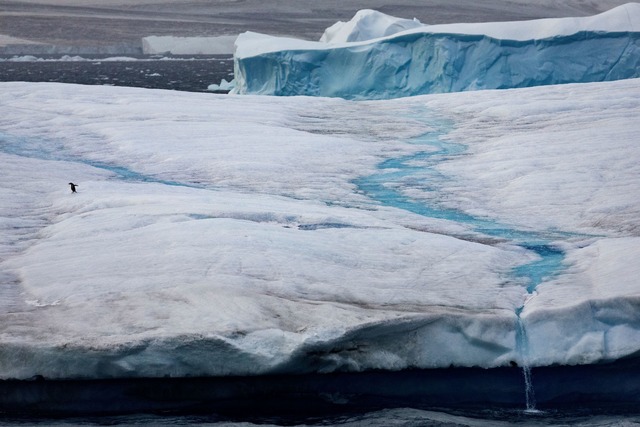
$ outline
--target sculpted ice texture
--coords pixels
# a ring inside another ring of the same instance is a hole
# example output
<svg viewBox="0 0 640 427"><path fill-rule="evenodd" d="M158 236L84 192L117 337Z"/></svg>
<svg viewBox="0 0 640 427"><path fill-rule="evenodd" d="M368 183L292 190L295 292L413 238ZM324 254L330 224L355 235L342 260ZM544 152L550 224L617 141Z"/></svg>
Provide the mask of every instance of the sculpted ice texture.
<svg viewBox="0 0 640 427"><path fill-rule="evenodd" d="M234 96L53 84L4 83L0 84L0 378L90 378L265 374L434 368L596 363L637 355L640 350L639 266L640 158L640 80L550 86L556 82L622 79L633 76L638 68L639 4L631 4L591 18L429 26L364 11L355 21L330 28L321 44L245 33L238 41L236 56L238 92L384 98L431 92L462 92L363 102L327 98ZM515 235L537 235L557 256L535 284L519 273L542 254L515 243ZM458 215L421 216L416 204ZM548 85L505 91L465 92L470 89L525 86ZM371 188L382 194L396 192L394 202L382 203ZM378 186L365 187L366 177L382 175ZM477 224L504 227L499 233L484 232ZM81 192L70 194L68 182L79 183Z"/></svg>
<svg viewBox="0 0 640 427"><path fill-rule="evenodd" d="M420 25L414 21L393 18L374 11L361 11L349 22L329 28L320 43L287 39L252 33L241 34L236 42L235 64L236 92L242 94L299 95L339 97L350 99L384 99L433 93L442 93L484 89L502 89L566 83L608 81L640 76L640 3L630 3L593 17L548 19L520 22L470 24Z"/></svg>
<svg viewBox="0 0 640 427"><path fill-rule="evenodd" d="M211 375L468 366L494 367L522 361L516 341L516 310L528 301L520 314L528 336L529 361L533 366L607 361L635 354L640 348L640 320L638 276L639 146L640 79L615 82L425 96L386 101L359 102L322 98L235 97L124 88L51 84L3 83L0 98L1 219L0 378L28 378L38 374L50 378ZM425 217L374 202L357 190L355 179L377 173L379 162L426 150L411 141L436 127L438 116L452 121L442 138L467 146L464 155L441 159L433 192L409 186L403 189L413 201L428 200L521 229L576 234L557 243L567 254L560 274L541 283L532 296L511 274L513 268L531 262L536 256L504 240L486 238L461 223ZM69 181L82 185L79 194L69 193Z"/></svg>

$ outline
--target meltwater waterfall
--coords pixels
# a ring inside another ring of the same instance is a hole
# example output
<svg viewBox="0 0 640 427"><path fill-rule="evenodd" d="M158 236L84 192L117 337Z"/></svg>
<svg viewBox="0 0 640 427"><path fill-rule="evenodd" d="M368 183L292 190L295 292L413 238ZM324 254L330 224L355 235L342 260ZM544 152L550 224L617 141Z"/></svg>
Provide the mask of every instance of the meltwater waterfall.
<svg viewBox="0 0 640 427"><path fill-rule="evenodd" d="M450 220L464 225L471 226L472 230L494 238L510 242L536 254L539 259L513 269L506 279L522 283L526 290L525 298L530 296L541 282L557 273L561 269L564 258L564 252L553 245L553 241L568 235L556 232L550 233L520 230L492 219L473 216L462 211L438 205L427 200L415 200L406 195L405 190L409 189L422 191L426 193L437 191L440 184L447 179L434 167L439 163L463 153L467 147L453 142L444 141L439 137L444 134L448 125L436 119L428 123L437 129L407 142L425 146L426 150L410 155L384 161L379 166L379 173L356 180L357 187L369 197L379 203L405 210L427 217ZM529 346L526 330L520 315L526 302L516 310L517 321L516 330L516 348L521 358L520 366L523 371L526 411L536 412L536 403L529 360Z"/></svg>
<svg viewBox="0 0 640 427"><path fill-rule="evenodd" d="M533 385L531 369L529 362L528 347L528 340L525 327L520 316L523 306L516 311L517 317L517 329L516 334L517 346L522 359L522 363L521 370L522 368L525 390L525 403L527 412L536 412L536 406L535 391Z"/></svg>

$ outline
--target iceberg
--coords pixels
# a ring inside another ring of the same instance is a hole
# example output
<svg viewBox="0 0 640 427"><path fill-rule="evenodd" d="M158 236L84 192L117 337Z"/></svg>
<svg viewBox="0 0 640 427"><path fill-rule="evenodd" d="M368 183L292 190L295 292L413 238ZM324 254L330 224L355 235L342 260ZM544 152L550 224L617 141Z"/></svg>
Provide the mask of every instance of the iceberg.
<svg viewBox="0 0 640 427"><path fill-rule="evenodd" d="M223 78L219 84L212 84L208 86L207 90L212 91L229 91L233 89L234 85L233 81L230 82Z"/></svg>
<svg viewBox="0 0 640 427"><path fill-rule="evenodd" d="M640 317L638 276L639 146L640 79L612 82L422 96L399 100L356 102L330 98L230 96L123 88L55 84L1 83L0 99L4 112L0 120L1 197L0 214L0 375L1 379L89 379L308 374L450 368L512 369L511 365L535 367L598 364L636 357L640 349ZM517 271L545 256L533 246L519 245L517 235L534 236L563 257L529 291L530 279ZM379 179L395 200L384 202L364 184ZM436 144L458 143L465 150L441 155L424 138ZM426 216L411 210L416 203L458 216ZM67 182L79 183L77 194L70 193Z"/></svg>
<svg viewBox="0 0 640 427"><path fill-rule="evenodd" d="M339 43L364 41L392 35L402 31L413 29L422 25L417 19L410 20L397 18L374 10L367 9L358 11L352 20L348 22L338 22L325 30L320 39L321 42L330 43Z"/></svg>
<svg viewBox="0 0 640 427"><path fill-rule="evenodd" d="M465 24L422 25L416 21L395 18L373 11L360 11L349 23L339 23L327 29L319 43L247 32L238 37L234 56L236 85L235 94L296 95L338 97L349 99L385 99L435 93L444 93L488 89L518 88L545 85L619 80L640 76L640 3L629 3L598 15L581 18L559 18L517 22Z"/></svg>

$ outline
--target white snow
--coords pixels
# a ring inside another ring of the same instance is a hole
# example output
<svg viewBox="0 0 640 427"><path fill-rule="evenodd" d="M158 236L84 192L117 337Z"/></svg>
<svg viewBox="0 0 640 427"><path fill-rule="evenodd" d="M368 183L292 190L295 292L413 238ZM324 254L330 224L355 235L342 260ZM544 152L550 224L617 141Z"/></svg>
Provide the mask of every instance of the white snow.
<svg viewBox="0 0 640 427"><path fill-rule="evenodd" d="M293 95L343 97L349 99L384 99L432 93L443 93L484 89L498 89L567 83L579 83L640 77L640 3L629 3L600 14L589 17L540 19L531 21L421 25L414 21L392 17L370 10L360 11L349 23L338 23L328 29L320 42L269 36L250 32L241 34L236 41L235 60L236 92L242 94Z"/></svg>
<svg viewBox="0 0 640 427"><path fill-rule="evenodd" d="M417 19L400 19L371 9L359 10L350 21L346 22L340 21L325 30L319 42L330 43L341 43L363 41L387 36L395 34L399 32L423 26Z"/></svg>
<svg viewBox="0 0 640 427"><path fill-rule="evenodd" d="M601 239L585 248L572 252L568 260L571 266L566 274L539 287L539 293L528 302L524 318L531 331L529 338L533 352L532 357L540 364L558 363L565 364L594 363L606 358L623 357L637 352L637 344L640 340L639 305L640 287L640 266L637 261L640 250L640 238L637 234L627 237ZM545 348L550 343L554 346L551 353ZM551 324L549 318L555 319ZM558 354L564 355L558 359Z"/></svg>
<svg viewBox="0 0 640 427"><path fill-rule="evenodd" d="M445 137L455 141L469 141L469 155L439 165L439 171L455 178L450 185L445 184L444 193L436 196L451 207L460 207L479 215L498 215L512 223L537 229L558 229L577 233L598 234L600 229L626 234L640 235L637 219L640 213L640 205L634 201L639 190L637 178L640 174L640 167L628 144L640 133L640 123L636 119L640 105L633 92L611 91L611 85L554 85L544 90L532 88L518 90L469 92L452 97L439 95L428 98L427 106L436 110L445 109L454 113L456 128ZM411 197L430 197L427 193L419 194L414 192ZM536 160L522 153L536 152ZM620 86L634 85L635 79L630 82L621 82Z"/></svg>
<svg viewBox="0 0 640 427"><path fill-rule="evenodd" d="M242 40L236 43L236 55L241 58L286 49L294 49L293 44L299 43L299 49L326 49L328 42L332 44L329 48L335 48L340 43L348 47L352 42L365 47L366 42L377 39L391 39L400 35L417 33L482 35L498 39L523 41L536 40L565 35L572 35L582 31L605 32L640 32L640 3L628 3L596 15L587 17L551 18L523 21L467 23L428 25L415 20L394 17L369 9L358 11L350 21L337 23L327 29L319 42L312 42L288 38L273 37L272 41L266 40L263 44L253 40L248 44L244 39L245 35L252 38L256 35L269 38L270 36L249 32L241 34Z"/></svg>
<svg viewBox="0 0 640 427"><path fill-rule="evenodd" d="M223 78L219 84L213 84L209 85L207 89L210 91L215 91L219 90L228 91L233 89L234 88L234 84L233 80L230 82Z"/></svg>
<svg viewBox="0 0 640 427"><path fill-rule="evenodd" d="M581 31L609 32L620 31L640 31L640 22L637 18L640 11L640 3L628 3L597 15L586 17L550 18L526 21L495 22L442 24L436 25L421 24L417 19L406 19L394 17L374 10L368 9L358 11L349 22L339 22L326 29L319 42L330 43L341 43L365 41L392 36L401 33L412 33L421 32L451 34L468 34L481 35L506 40L533 40L565 35L571 35Z"/></svg>
<svg viewBox="0 0 640 427"><path fill-rule="evenodd" d="M637 119L640 105L634 91L616 90L639 85L637 79L613 84L568 85L505 91L488 91L428 97L427 108L450 111L456 118L456 128L445 138L468 143L469 155L441 164L438 169L452 179L436 197L443 203L480 215L498 216L519 227L580 233L594 240L584 248L579 245L568 252L566 273L540 285L525 307L522 317L527 327L532 359L539 364L564 364L589 363L634 353L640 338L638 297L640 293L640 271L636 259L640 253L640 189L637 136L640 132L640 124ZM414 191L411 197L422 198L432 196Z"/></svg>
<svg viewBox="0 0 640 427"><path fill-rule="evenodd" d="M83 377L207 375L462 366L497 366L523 360L516 342L516 310L526 302L521 316L530 340L528 359L533 365L594 362L622 357L640 351L640 287L635 260L639 254L640 148L637 143L640 79L614 82L424 96L388 101L357 102L323 98L238 97L127 88L23 83L0 83L0 193L0 378L28 378L37 374L52 378ZM463 223L431 219L373 202L357 190L353 179L372 174L380 161L422 151L410 139L440 125L441 118L451 121L451 129L441 137L469 146L464 153L437 166L443 175L432 194L408 187L406 193L417 200L431 199L523 229L577 233L557 241L567 252L566 269L540 285L531 296L509 271L536 258L532 253L509 243L483 238ZM148 181L126 179L103 167L107 163L143 174ZM78 194L71 194L67 182L79 183Z"/></svg>
<svg viewBox="0 0 640 427"><path fill-rule="evenodd" d="M424 31L432 33L471 34L481 35L504 40L536 40L566 35L571 35L582 31L605 32L613 32L626 31L635 32L640 31L640 3L628 3L596 15L587 17L551 18L526 21L475 23L465 23L432 25L422 29L418 29L408 32Z"/></svg>

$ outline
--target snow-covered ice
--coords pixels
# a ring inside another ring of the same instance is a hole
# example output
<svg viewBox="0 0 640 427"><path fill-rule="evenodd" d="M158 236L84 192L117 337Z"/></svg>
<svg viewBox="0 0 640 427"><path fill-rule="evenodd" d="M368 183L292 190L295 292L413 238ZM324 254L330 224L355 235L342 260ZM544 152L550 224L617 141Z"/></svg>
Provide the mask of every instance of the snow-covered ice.
<svg viewBox="0 0 640 427"><path fill-rule="evenodd" d="M219 84L213 84L209 85L207 89L210 91L216 91L220 90L225 91L229 91L233 89L234 85L233 79L231 82L230 82L223 78Z"/></svg>
<svg viewBox="0 0 640 427"><path fill-rule="evenodd" d="M399 32L419 27L422 25L417 19L400 19L371 9L359 10L355 15L354 18L347 22L338 22L325 30L320 39L321 42L330 43L339 43L363 41L389 36Z"/></svg>
<svg viewBox="0 0 640 427"><path fill-rule="evenodd" d="M28 378L37 374L50 378L211 375L463 366L508 366L511 361L538 365L598 362L632 355L640 350L640 314L637 258L640 202L639 149L640 79L613 82L421 96L397 100L356 102L330 98L230 96L109 87L21 83L0 83L0 187L2 203L0 207L0 378ZM372 199L358 186L361 179L381 173L377 166L386 159L405 158L431 149L415 142L425 134L445 143L462 144L464 151L444 157L428 171L435 180L425 190L420 172L406 179L400 193L413 202L440 206L544 236L565 253L564 266L530 292L513 270L539 257L506 237L487 236L463 221L427 217ZM518 321L527 329L528 354L524 355L518 342ZM78 194L71 194L67 182L79 183Z"/></svg>
<svg viewBox="0 0 640 427"><path fill-rule="evenodd" d="M432 93L443 93L484 89L501 89L565 83L595 82L640 77L640 3L630 3L591 17L542 19L529 21L462 24L422 25L415 21L391 17L371 10L359 12L349 23L339 23L327 29L320 42L315 42L271 36L249 32L241 34L236 41L235 62L236 92L242 94L301 95L340 97L351 99L384 99Z"/></svg>

